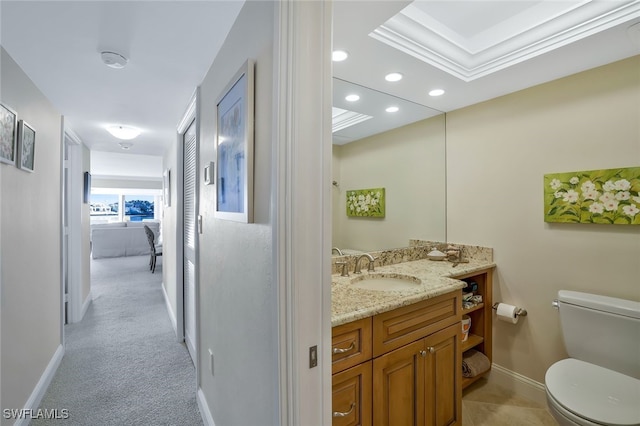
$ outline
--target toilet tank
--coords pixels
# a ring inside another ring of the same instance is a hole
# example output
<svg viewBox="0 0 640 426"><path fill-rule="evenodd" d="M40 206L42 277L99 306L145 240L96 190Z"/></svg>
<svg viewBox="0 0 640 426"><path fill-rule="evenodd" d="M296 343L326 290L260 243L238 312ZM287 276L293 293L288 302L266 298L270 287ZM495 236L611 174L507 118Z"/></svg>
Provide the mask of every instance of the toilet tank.
<svg viewBox="0 0 640 426"><path fill-rule="evenodd" d="M558 306L562 331L566 349L570 357L601 366L640 379L640 302L627 300L580 292L561 290L558 294Z"/></svg>

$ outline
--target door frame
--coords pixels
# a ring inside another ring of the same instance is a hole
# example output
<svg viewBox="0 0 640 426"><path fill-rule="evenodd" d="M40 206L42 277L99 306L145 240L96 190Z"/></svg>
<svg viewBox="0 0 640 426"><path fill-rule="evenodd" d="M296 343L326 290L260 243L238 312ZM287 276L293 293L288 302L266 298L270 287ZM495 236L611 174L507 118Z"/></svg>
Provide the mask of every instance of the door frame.
<svg viewBox="0 0 640 426"><path fill-rule="evenodd" d="M184 280L184 208L183 202L184 194L184 135L191 124L195 122L196 140L196 156L195 201L196 222L199 215L199 194L200 190L199 179L199 170L200 114L200 87L198 86L191 97L184 115L177 127L177 153L176 182L175 186L176 190L176 225L175 229L176 257L175 279L176 285L176 311L177 335L178 341L186 343L185 339ZM199 352L200 338L199 301L200 297L199 274L199 241L200 225L196 223L195 248L195 277L194 296L196 302L194 308L195 323L194 338L194 364L196 372L196 389L200 384L200 356Z"/></svg>
<svg viewBox="0 0 640 426"><path fill-rule="evenodd" d="M65 126L63 116L62 125L62 150L61 157L62 165L61 188L62 197L61 204L62 211L61 220L61 238L62 309L62 324L80 322L84 313L82 295L82 272L83 268L82 247L82 190L83 180L82 172L83 168L82 161L82 141L73 131ZM65 186L65 169L69 169L67 176L68 182ZM65 295L65 279L68 282ZM67 158L63 155L67 148ZM65 245L65 235L69 236ZM65 225L65 215L68 219ZM65 309L67 310L65 322Z"/></svg>

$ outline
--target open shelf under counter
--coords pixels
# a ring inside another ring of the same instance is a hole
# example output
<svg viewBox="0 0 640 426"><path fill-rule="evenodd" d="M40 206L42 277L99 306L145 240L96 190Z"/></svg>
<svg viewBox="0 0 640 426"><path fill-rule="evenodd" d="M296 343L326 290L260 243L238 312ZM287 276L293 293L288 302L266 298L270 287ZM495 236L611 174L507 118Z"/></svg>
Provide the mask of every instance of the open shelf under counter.
<svg viewBox="0 0 640 426"><path fill-rule="evenodd" d="M480 303L470 308L464 308L462 309L462 313L463 315L467 314L483 309L485 305L483 304L485 303Z"/></svg>
<svg viewBox="0 0 640 426"><path fill-rule="evenodd" d="M484 337L473 334L469 334L469 335L466 341L462 342L462 347L461 345L462 351L463 353L468 350L478 345L484 341Z"/></svg>
<svg viewBox="0 0 640 426"><path fill-rule="evenodd" d="M473 383L482 378L485 377L486 373L491 369L488 369L488 370L473 377L463 377L462 380L462 386L463 390Z"/></svg>

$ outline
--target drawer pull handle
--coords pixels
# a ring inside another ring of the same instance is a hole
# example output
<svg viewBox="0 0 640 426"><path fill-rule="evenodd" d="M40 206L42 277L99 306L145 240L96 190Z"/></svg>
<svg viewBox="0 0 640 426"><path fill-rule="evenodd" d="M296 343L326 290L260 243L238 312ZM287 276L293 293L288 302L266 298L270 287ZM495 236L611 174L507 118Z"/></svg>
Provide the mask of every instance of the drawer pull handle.
<svg viewBox="0 0 640 426"><path fill-rule="evenodd" d="M356 404L355 402L351 404L349 411L345 412L333 412L333 417L345 417L351 414L356 406Z"/></svg>
<svg viewBox="0 0 640 426"><path fill-rule="evenodd" d="M333 354L340 354L353 350L355 347L355 341L352 341L348 348L338 348L334 347L333 350Z"/></svg>

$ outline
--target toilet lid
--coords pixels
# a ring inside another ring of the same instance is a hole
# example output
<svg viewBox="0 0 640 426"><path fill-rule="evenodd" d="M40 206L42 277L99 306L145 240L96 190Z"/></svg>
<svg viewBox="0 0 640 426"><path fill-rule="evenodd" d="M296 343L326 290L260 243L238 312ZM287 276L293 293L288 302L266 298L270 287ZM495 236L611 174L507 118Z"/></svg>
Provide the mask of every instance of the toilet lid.
<svg viewBox="0 0 640 426"><path fill-rule="evenodd" d="M640 425L640 380L617 372L575 359L565 359L554 364L547 370L545 378L546 387L552 397L565 408L578 416L603 425Z"/></svg>

